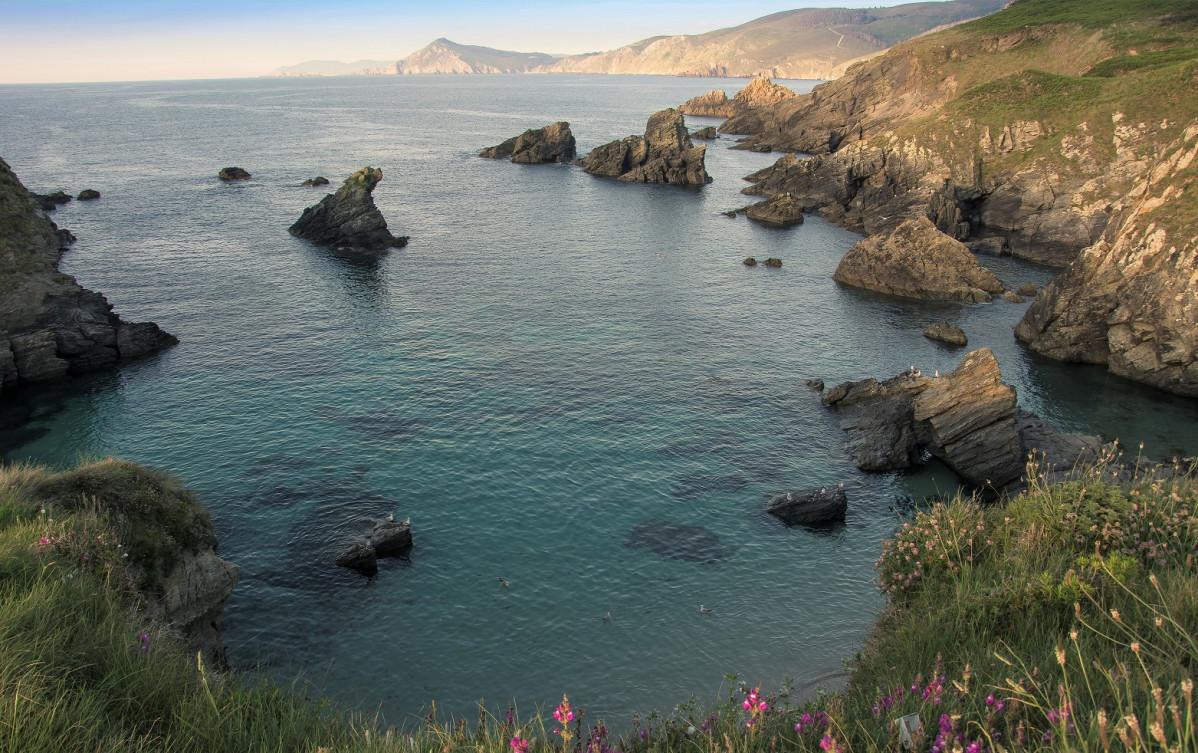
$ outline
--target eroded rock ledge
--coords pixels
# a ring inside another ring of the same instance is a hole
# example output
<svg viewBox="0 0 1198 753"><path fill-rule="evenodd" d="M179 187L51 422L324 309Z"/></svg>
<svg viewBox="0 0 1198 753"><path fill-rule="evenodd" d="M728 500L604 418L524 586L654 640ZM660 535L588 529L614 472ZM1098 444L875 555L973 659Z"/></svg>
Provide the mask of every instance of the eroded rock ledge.
<svg viewBox="0 0 1198 753"><path fill-rule="evenodd" d="M576 143L568 122L559 121L542 128L527 130L519 136L510 138L498 145L482 150L480 157L496 159L510 158L510 162L528 164L569 162L576 157Z"/></svg>
<svg viewBox="0 0 1198 753"><path fill-rule="evenodd" d="M682 113L672 108L654 113L648 120L644 136L631 136L602 145L575 163L592 175L615 177L622 181L684 185L702 185L712 182L705 168L705 145L694 146L688 134Z"/></svg>
<svg viewBox="0 0 1198 753"><path fill-rule="evenodd" d="M773 105L796 96L795 92L786 87L774 83L767 78L756 78L730 100L722 90L716 90L689 100L678 109L686 115L732 118L743 113L752 108Z"/></svg>
<svg viewBox="0 0 1198 753"><path fill-rule="evenodd" d="M68 231L60 230L42 211L39 200L23 186L6 163L0 158L0 389L22 383L41 381L103 367L116 362L147 355L179 342L152 322L133 323L122 320L102 294L82 288L74 278L57 270L60 256L74 238Z"/></svg>

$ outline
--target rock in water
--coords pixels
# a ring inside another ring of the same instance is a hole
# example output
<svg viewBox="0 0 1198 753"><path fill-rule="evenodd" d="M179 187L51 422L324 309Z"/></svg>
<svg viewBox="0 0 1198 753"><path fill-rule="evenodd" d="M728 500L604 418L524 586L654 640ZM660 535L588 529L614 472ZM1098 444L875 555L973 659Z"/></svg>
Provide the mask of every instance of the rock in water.
<svg viewBox="0 0 1198 753"><path fill-rule="evenodd" d="M60 229L43 213L41 200L26 189L4 161L0 160L0 261L0 386L44 380L102 367L120 360L146 355L178 342L152 322L138 324L122 321L102 294L81 288L74 278L58 271L60 252L75 238L68 232Z"/></svg>
<svg viewBox="0 0 1198 753"><path fill-rule="evenodd" d="M990 302L992 294L1001 294L1004 288L993 273L978 264L977 260L962 243L944 234L926 216L902 222L891 234L869 237L857 243L842 259L833 277L843 284L907 298Z"/></svg>
<svg viewBox="0 0 1198 753"><path fill-rule="evenodd" d="M788 525L807 525L844 520L847 507L847 498L843 487L800 490L776 495L767 500L766 511L778 518Z"/></svg>
<svg viewBox="0 0 1198 753"><path fill-rule="evenodd" d="M311 187L329 185L329 180L323 176L316 176L316 177L307 179L302 182L300 186Z"/></svg>
<svg viewBox="0 0 1198 753"><path fill-rule="evenodd" d="M791 196L785 194L751 205L735 211L744 214L750 219L767 224L781 227L785 227L802 224L804 220L802 205L794 200Z"/></svg>
<svg viewBox="0 0 1198 753"><path fill-rule="evenodd" d="M684 185L703 185L712 181L704 165L706 145L694 146L688 135L682 114L673 108L653 113L648 120L644 137L632 136L600 146L576 163L590 174L617 178L624 181Z"/></svg>
<svg viewBox="0 0 1198 753"><path fill-rule="evenodd" d="M407 237L396 237L391 234L381 213L374 204L372 192L383 176L380 168L365 167L352 174L334 194L328 194L317 204L304 210L303 214L288 230L293 235L341 250L372 254L380 254L392 247L401 247L407 244Z"/></svg>
<svg viewBox="0 0 1198 753"><path fill-rule="evenodd" d="M412 548L413 542L410 524L406 522L398 522L388 518L376 523L368 538L369 543L375 551L379 558L401 556Z"/></svg>
<svg viewBox="0 0 1198 753"><path fill-rule="evenodd" d="M485 149L478 156L497 159L508 158L513 162L527 164L568 162L576 157L576 143L567 122L560 121L539 129L530 129L518 136L511 138L496 146Z"/></svg>
<svg viewBox="0 0 1198 753"><path fill-rule="evenodd" d="M360 541L348 546L335 560L336 565L357 571L367 575L374 575L377 571L377 554L375 548L365 541Z"/></svg>
<svg viewBox="0 0 1198 753"><path fill-rule="evenodd" d="M944 319L929 326L923 330L923 335L927 338L955 346L963 346L968 344L968 339L966 333L959 327L950 324Z"/></svg>
<svg viewBox="0 0 1198 753"><path fill-rule="evenodd" d="M710 140L719 138L719 134L714 127L709 126L698 130L690 134L691 139L697 139Z"/></svg>
<svg viewBox="0 0 1198 753"><path fill-rule="evenodd" d="M756 78L732 99L728 99L724 91L716 90L689 100L679 108L681 112L687 115L722 117L729 118L739 115L752 108L773 105L796 96L792 90L774 83L767 78Z"/></svg>
<svg viewBox="0 0 1198 753"><path fill-rule="evenodd" d="M85 189L78 194L77 199L80 201L87 201L97 199L101 196L100 192L93 189Z"/></svg>
<svg viewBox="0 0 1198 753"><path fill-rule="evenodd" d="M243 180L248 180L252 177L249 172L239 167L226 167L221 169L218 175L219 179L224 181Z"/></svg>

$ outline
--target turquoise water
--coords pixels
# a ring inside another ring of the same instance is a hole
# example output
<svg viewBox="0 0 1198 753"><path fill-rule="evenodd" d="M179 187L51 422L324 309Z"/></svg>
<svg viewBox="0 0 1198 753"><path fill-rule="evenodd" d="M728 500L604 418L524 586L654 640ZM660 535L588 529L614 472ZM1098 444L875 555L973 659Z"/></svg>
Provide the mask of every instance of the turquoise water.
<svg viewBox="0 0 1198 753"><path fill-rule="evenodd" d="M478 159L477 150L557 119L570 120L581 152L642 129L649 113L707 91L710 81L653 77L499 76L279 80L0 87L0 153L32 190L97 188L102 200L62 206L52 217L80 237L61 267L108 297L127 320L155 320L182 342L157 358L0 398L0 453L59 465L110 454L171 470L193 488L213 513L223 555L242 566L242 579L226 611L226 638L236 665L289 677L300 671L322 691L401 723L434 701L448 713L469 714L478 699L530 707L570 695L572 702L609 719L715 695L727 672L767 687L833 672L857 649L881 603L871 579L880 541L896 524L895 499L954 488L944 469L867 477L847 462L838 425L803 382L892 375L912 364L946 372L964 356L922 338L922 326L946 316L995 352L1022 405L1070 429L1104 433L1158 456L1198 453L1197 404L1138 387L1093 369L1044 362L1024 352L1010 334L1026 305L920 304L839 288L830 274L857 236L816 219L779 231L721 214L747 203L741 178L778 157L729 150L727 137L708 146L713 184L696 191L595 179L570 166L523 166ZM385 172L374 197L396 234L411 235L410 245L371 265L348 260L287 235L286 228L324 192L297 185L315 174L337 181L367 163ZM370 581L330 565L330 556L357 522L389 512L411 518L416 544L409 561L388 561ZM786 528L762 513L763 497L783 490L844 482L851 500L847 522L829 529ZM653 520L708 530L685 559L625 545L633 530ZM1008 260L986 260L1008 286L1049 280L1053 271ZM226 185L214 176L226 164L247 168L253 181ZM747 256L782 258L782 269L745 268Z"/></svg>

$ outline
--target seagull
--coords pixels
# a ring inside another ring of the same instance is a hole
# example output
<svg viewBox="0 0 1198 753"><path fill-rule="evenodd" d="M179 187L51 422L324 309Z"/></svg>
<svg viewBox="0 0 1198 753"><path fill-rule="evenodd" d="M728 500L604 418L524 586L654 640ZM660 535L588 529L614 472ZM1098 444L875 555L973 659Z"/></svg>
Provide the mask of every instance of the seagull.
<svg viewBox="0 0 1198 753"><path fill-rule="evenodd" d="M601 619L605 622L610 622L611 620L611 615L609 610Z"/></svg>
<svg viewBox="0 0 1198 753"><path fill-rule="evenodd" d="M498 581L502 587L509 587L510 585L509 581L508 581L501 577L500 578L499 576Z"/></svg>
<svg viewBox="0 0 1198 753"><path fill-rule="evenodd" d="M387 523L388 522L394 522L394 518L393 514L389 513L388 513L385 519Z"/></svg>
<svg viewBox="0 0 1198 753"><path fill-rule="evenodd" d="M939 378L939 372L937 369L934 373L935 378Z"/></svg>
<svg viewBox="0 0 1198 753"><path fill-rule="evenodd" d="M404 520L402 525L410 527L410 517L408 517Z"/></svg>
<svg viewBox="0 0 1198 753"><path fill-rule="evenodd" d="M792 502L794 501L794 497L793 492L789 491L787 493L787 500L788 502Z"/></svg>
<svg viewBox="0 0 1198 753"><path fill-rule="evenodd" d="M700 613L706 614L710 614L713 610L709 608L707 608L701 604L699 608Z"/></svg>

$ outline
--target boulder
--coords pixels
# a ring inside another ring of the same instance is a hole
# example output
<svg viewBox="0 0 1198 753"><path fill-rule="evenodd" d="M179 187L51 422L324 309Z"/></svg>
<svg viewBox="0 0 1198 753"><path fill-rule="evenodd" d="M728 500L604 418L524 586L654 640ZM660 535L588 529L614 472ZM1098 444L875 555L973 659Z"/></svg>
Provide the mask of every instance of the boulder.
<svg viewBox="0 0 1198 753"><path fill-rule="evenodd" d="M929 326L923 330L923 335L930 339L955 346L964 346L968 344L968 339L965 332L960 328L956 326L948 324L944 319Z"/></svg>
<svg viewBox="0 0 1198 753"><path fill-rule="evenodd" d="M844 520L847 507L847 499L843 485L835 487L792 491L770 497L766 504L766 511L778 518L788 525L807 525Z"/></svg>
<svg viewBox="0 0 1198 753"><path fill-rule="evenodd" d="M753 257L747 257L743 262L744 265L750 267L754 267L758 265L757 260Z"/></svg>
<svg viewBox="0 0 1198 753"><path fill-rule="evenodd" d="M784 194L736 210L737 213L742 213L749 218L762 223L779 227L785 227L802 224L804 220L803 207L790 196Z"/></svg>
<svg viewBox="0 0 1198 753"><path fill-rule="evenodd" d="M1003 293L1002 298L1004 301L1012 303L1024 303L1027 301L1012 290L1008 290Z"/></svg>
<svg viewBox="0 0 1198 753"><path fill-rule="evenodd" d="M762 264L767 267L779 268L782 267L782 262L780 259L771 257L763 261Z"/></svg>
<svg viewBox="0 0 1198 753"><path fill-rule="evenodd" d="M376 523L368 537L368 542L380 558L401 556L406 553L412 548L413 543L410 525L409 521L399 522L389 517Z"/></svg>
<svg viewBox="0 0 1198 753"><path fill-rule="evenodd" d="M301 216L288 230L294 236L310 240L340 250L373 255L383 254L388 248L405 246L408 238L392 236L383 217L373 202L372 192L382 177L381 168L364 167L351 175L335 193L326 195L319 203L304 210Z"/></svg>
<svg viewBox="0 0 1198 753"><path fill-rule="evenodd" d="M316 176L316 177L307 179L302 182L301 186L311 187L328 185L330 181L323 176Z"/></svg>
<svg viewBox="0 0 1198 753"><path fill-rule="evenodd" d="M738 116L753 108L771 106L796 96L792 90L773 83L769 78L758 78L754 79L732 99L728 99L724 91L718 90L693 98L679 107L680 111L688 115L722 117L729 118Z"/></svg>
<svg viewBox="0 0 1198 753"><path fill-rule="evenodd" d="M560 121L542 128L526 130L523 134L509 139L498 145L483 150L479 156L492 159L510 158L511 162L527 164L568 162L576 157L576 143L568 122Z"/></svg>
<svg viewBox="0 0 1198 753"><path fill-rule="evenodd" d="M889 234L869 237L857 243L842 259L833 277L843 284L907 298L988 302L991 295L1003 293L1003 287L993 273L978 264L976 259L962 243L944 234L926 216L905 221Z"/></svg>
<svg viewBox="0 0 1198 753"><path fill-rule="evenodd" d="M693 139L711 140L720 138L718 132L713 126L708 126L691 133L690 136Z"/></svg>
<svg viewBox="0 0 1198 753"><path fill-rule="evenodd" d="M248 180L251 178L251 174L245 170L239 167L226 167L221 169L218 175L219 179L223 181Z"/></svg>
<svg viewBox="0 0 1198 753"><path fill-rule="evenodd" d="M335 564L341 567L352 569L367 575L374 575L377 571L377 554L374 547L368 541L359 541L351 544L335 559Z"/></svg>
<svg viewBox="0 0 1198 753"><path fill-rule="evenodd" d="M1016 291L1020 296L1029 297L1035 297L1039 291L1039 287L1036 285L1031 283L1027 283L1020 286Z"/></svg>
<svg viewBox="0 0 1198 753"><path fill-rule="evenodd" d="M986 238L965 242L965 244L970 251L976 254L998 257L1004 254L1006 246L1006 240L1002 237L988 237Z"/></svg>
<svg viewBox="0 0 1198 753"><path fill-rule="evenodd" d="M687 133L683 116L678 110L668 109L653 114L648 120L644 137L632 136L602 145L575 163L591 174L617 178L627 182L666 183L680 185L703 185L712 181L704 166L705 145L693 146Z"/></svg>
<svg viewBox="0 0 1198 753"><path fill-rule="evenodd" d="M78 194L77 199L80 201L86 201L98 199L102 196L99 191L92 189L85 189Z"/></svg>

